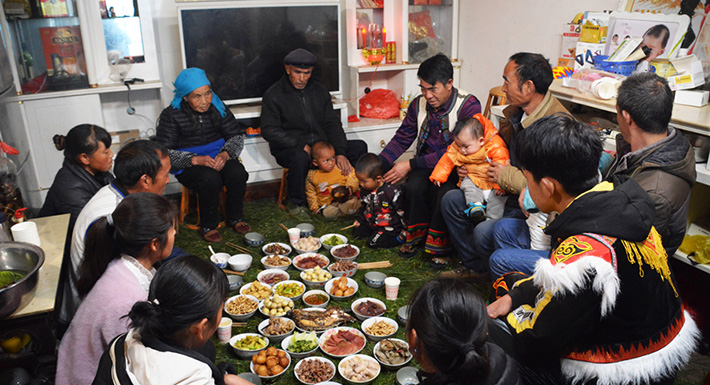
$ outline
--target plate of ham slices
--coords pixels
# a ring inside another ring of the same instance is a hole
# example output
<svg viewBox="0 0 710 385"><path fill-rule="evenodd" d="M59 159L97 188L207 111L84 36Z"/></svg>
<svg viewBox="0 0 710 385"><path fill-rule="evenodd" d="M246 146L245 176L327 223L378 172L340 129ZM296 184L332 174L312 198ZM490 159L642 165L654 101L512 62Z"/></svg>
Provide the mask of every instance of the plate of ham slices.
<svg viewBox="0 0 710 385"><path fill-rule="evenodd" d="M336 358L340 358L360 352L364 347L366 343L365 337L363 333L357 329L349 327L338 327L327 331L320 337L319 342L320 349L328 355Z"/></svg>

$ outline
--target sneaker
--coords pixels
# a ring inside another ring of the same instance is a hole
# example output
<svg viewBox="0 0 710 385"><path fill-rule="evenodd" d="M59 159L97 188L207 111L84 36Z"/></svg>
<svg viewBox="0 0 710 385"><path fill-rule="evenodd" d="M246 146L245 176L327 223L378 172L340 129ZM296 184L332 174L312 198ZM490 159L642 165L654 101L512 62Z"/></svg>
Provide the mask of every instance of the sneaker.
<svg viewBox="0 0 710 385"><path fill-rule="evenodd" d="M482 273L478 273L470 269L465 266L460 266L452 270L440 273L439 277L450 278L455 278L467 280L486 282L489 280L489 272Z"/></svg>
<svg viewBox="0 0 710 385"><path fill-rule="evenodd" d="M476 219L481 219L485 218L485 206L479 203L475 203L469 202L468 204L468 208L464 210L464 212L469 218Z"/></svg>
<svg viewBox="0 0 710 385"><path fill-rule="evenodd" d="M202 228L201 227L200 232L204 240L208 242L214 243L218 243L222 242L222 237L220 233L219 233L217 229L208 229Z"/></svg>

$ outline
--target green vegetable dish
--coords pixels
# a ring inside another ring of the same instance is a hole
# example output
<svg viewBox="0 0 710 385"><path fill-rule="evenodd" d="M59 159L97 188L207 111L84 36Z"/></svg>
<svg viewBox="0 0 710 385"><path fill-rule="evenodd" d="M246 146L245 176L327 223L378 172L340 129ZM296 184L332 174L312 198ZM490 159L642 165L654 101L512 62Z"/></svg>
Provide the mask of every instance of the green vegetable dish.
<svg viewBox="0 0 710 385"><path fill-rule="evenodd" d="M0 289L13 284L22 279L26 274L25 272L19 272L15 270L4 270L0 272Z"/></svg>
<svg viewBox="0 0 710 385"><path fill-rule="evenodd" d="M289 283L283 284L277 286L275 290L276 294L286 297L295 297L303 293L303 287L296 283Z"/></svg>
<svg viewBox="0 0 710 385"><path fill-rule="evenodd" d="M234 343L234 347L244 350L255 350L260 349L266 347L266 343L264 339L260 337L256 336L249 335L242 339L238 340Z"/></svg>
<svg viewBox="0 0 710 385"><path fill-rule="evenodd" d="M302 353L310 351L314 349L318 346L318 342L317 337L315 332L301 333L296 332L293 336L289 345L288 350L295 353Z"/></svg>
<svg viewBox="0 0 710 385"><path fill-rule="evenodd" d="M325 245L332 246L340 245L344 243L340 238L335 235L332 236L324 240L323 242Z"/></svg>

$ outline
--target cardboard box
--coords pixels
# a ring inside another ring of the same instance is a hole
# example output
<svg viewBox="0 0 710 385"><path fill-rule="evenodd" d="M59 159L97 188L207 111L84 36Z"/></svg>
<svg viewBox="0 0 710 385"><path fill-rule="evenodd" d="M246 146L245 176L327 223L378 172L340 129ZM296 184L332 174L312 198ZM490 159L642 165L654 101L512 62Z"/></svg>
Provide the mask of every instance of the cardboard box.
<svg viewBox="0 0 710 385"><path fill-rule="evenodd" d="M590 43L578 42L576 46L575 61L574 69L577 70L584 68L593 68L593 56L602 55L606 44L596 43Z"/></svg>
<svg viewBox="0 0 710 385"><path fill-rule="evenodd" d="M606 43L608 26L600 26L587 23L581 26L581 33L579 39L580 42L595 43Z"/></svg>
<svg viewBox="0 0 710 385"><path fill-rule="evenodd" d="M675 68L668 59L660 59L656 58L650 62L650 70L663 78L667 78L678 73Z"/></svg>
<svg viewBox="0 0 710 385"><path fill-rule="evenodd" d="M121 131L113 132L108 132L111 137L111 151L116 155L124 145L132 141L140 139L140 131L137 129L132 129L130 130Z"/></svg>
<svg viewBox="0 0 710 385"><path fill-rule="evenodd" d="M561 48L561 52L560 59L570 59L574 60L576 53L576 46L580 36L581 30L581 25L577 24L566 24L563 30ZM562 63L557 65L563 65Z"/></svg>
<svg viewBox="0 0 710 385"><path fill-rule="evenodd" d="M675 94L674 103L698 107L701 107L709 103L710 91L686 90L677 90Z"/></svg>
<svg viewBox="0 0 710 385"><path fill-rule="evenodd" d="M669 87L673 90L692 89L705 83L704 74L701 61L694 55L691 55L670 60L672 64L678 72L678 74L673 76L668 77Z"/></svg>

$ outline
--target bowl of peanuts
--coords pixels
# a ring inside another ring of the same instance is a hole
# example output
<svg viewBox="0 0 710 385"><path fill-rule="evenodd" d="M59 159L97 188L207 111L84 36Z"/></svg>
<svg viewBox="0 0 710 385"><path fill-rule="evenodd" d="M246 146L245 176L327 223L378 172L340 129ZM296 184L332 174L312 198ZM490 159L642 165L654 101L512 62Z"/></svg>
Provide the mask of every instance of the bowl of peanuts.
<svg viewBox="0 0 710 385"><path fill-rule="evenodd" d="M252 317L257 311L259 300L255 297L251 295L244 295L240 294L229 298L225 303L224 311L235 321L245 321Z"/></svg>
<svg viewBox="0 0 710 385"><path fill-rule="evenodd" d="M371 317L362 322L361 328L367 339L373 342L378 342L384 339L392 336L398 331L398 323L392 319L385 317Z"/></svg>

